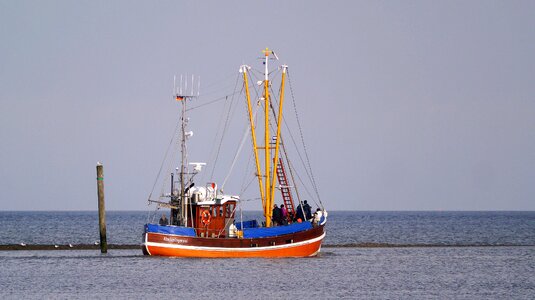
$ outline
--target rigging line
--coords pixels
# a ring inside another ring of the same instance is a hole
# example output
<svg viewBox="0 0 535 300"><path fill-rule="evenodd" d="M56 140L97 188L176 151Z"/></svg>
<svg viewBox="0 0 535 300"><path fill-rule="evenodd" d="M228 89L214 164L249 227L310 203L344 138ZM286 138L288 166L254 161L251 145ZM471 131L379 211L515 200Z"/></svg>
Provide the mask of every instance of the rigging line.
<svg viewBox="0 0 535 300"><path fill-rule="evenodd" d="M226 109L227 104L230 105L226 100L224 106L221 110L221 114L219 120L216 133L214 136L213 140L212 145L216 144L221 129L222 131L222 124L225 114L223 113ZM212 146L209 157L209 161L217 161L217 158L215 158L216 152L216 148ZM235 85L232 96L236 93L236 89L239 79L239 75L237 75ZM204 182L205 177L207 176L207 172L203 172L202 176L201 177L201 182ZM212 169L212 175L215 169L215 166L213 166ZM230 96L226 96L227 99Z"/></svg>
<svg viewBox="0 0 535 300"><path fill-rule="evenodd" d="M250 186L253 181L254 183L254 181L256 178L256 176L252 176L250 180L244 188L243 186L241 193L239 194L241 194L245 193ZM256 199L260 199L262 198L258 198Z"/></svg>
<svg viewBox="0 0 535 300"><path fill-rule="evenodd" d="M241 187L242 193L247 189L252 181L253 180L259 176L256 172L257 171L253 171L253 175L254 175L249 183L245 188L244 188L246 177L247 179L246 175L244 175L243 181ZM254 124L258 124L258 115L256 112L261 108L261 104L260 101L256 100L255 103L256 107L255 109L255 113L253 118L253 122ZM254 152L253 148L250 153L248 163L245 170L245 174L248 174L249 168L252 164L252 160ZM254 91L256 95L256 99L259 99L258 92L255 85L253 85L252 88ZM254 82L252 76L251 78L250 72L248 72L249 80L250 82ZM244 108L247 114L248 113L246 108L244 106ZM253 132L253 134L256 134L256 132ZM251 138L251 142L252 144L252 140ZM255 145L250 144L253 146ZM256 127L255 130L256 131Z"/></svg>
<svg viewBox="0 0 535 300"><path fill-rule="evenodd" d="M290 162L289 156L285 145L282 132L281 131L280 142L282 147L283 155L281 155L281 159L284 155L291 178L291 181L293 185L293 189L297 195L297 199L300 205L301 203L302 205L300 195L294 175L292 166ZM286 127L291 136L291 133L288 126L286 122L285 116L283 114L283 120ZM275 105L279 105L279 99L274 98ZM272 109L274 117L274 118L278 117L275 114L275 109L274 111L273 106L272 104ZM281 91L282 86L280 86L279 89L279 96ZM301 204L301 207L302 211L303 209ZM305 169L306 171L306 167L305 165ZM303 216L304 214L304 210L303 212Z"/></svg>
<svg viewBox="0 0 535 300"><path fill-rule="evenodd" d="M175 158L173 156L173 151L167 158L166 156L166 161L169 161L168 167L166 173L169 174L172 172L173 168L174 167L173 162ZM162 187L160 193L159 199L160 199L165 196L164 190L166 185L169 180L170 182L170 177L166 176L164 177L163 178ZM176 145L175 146L177 150L179 147L180 142L180 138L178 138L179 133L178 132L178 127L173 137L173 139ZM181 128L181 119L179 119L177 126ZM178 155L178 153L174 152L175 155Z"/></svg>
<svg viewBox="0 0 535 300"><path fill-rule="evenodd" d="M214 139L213 137L212 145L215 145L219 136L220 132L222 128L223 121L225 114L222 112L226 111L226 108L228 104L228 98L236 93L236 87L238 83L239 78L239 74L235 75L236 81L234 85L234 89L232 93L228 95L225 96L225 101L223 106L220 111L221 113L219 117L219 120L217 124L217 129L215 132ZM214 159L216 149L215 147L211 147L209 158L209 160L211 163ZM201 182L204 182L204 180L208 174L208 171L202 173L201 178Z"/></svg>
<svg viewBox="0 0 535 300"><path fill-rule="evenodd" d="M222 191L224 187L233 170L234 167L243 147L249 133L251 129L251 124L248 124L248 125L244 131L244 133L240 144L237 150L229 170L226 177L225 178L221 187ZM258 105L254 113L255 118L258 111Z"/></svg>
<svg viewBox="0 0 535 300"><path fill-rule="evenodd" d="M236 93L232 93L215 99L210 101L193 107L186 109L186 112L199 108L205 106L215 103L219 101L227 99L230 96L234 95Z"/></svg>
<svg viewBox="0 0 535 300"><path fill-rule="evenodd" d="M257 89L257 85L255 84L251 85L253 87L252 89L255 93L256 97L255 98L255 103L258 103L260 97ZM246 73L248 74L250 78L249 77L250 82L251 82L255 83L254 79L259 79L257 78L253 78L251 77L255 75L250 72Z"/></svg>
<svg viewBox="0 0 535 300"><path fill-rule="evenodd" d="M199 98L204 98L204 97L216 94L226 93L229 89L233 87L233 85L228 85L228 86L211 91L202 90L205 92L201 93L198 93L200 94L195 97Z"/></svg>
<svg viewBox="0 0 535 300"><path fill-rule="evenodd" d="M233 73L225 75L226 76L219 78L221 79L217 79L213 82L205 85L205 88L209 88L214 86L222 82L234 77L235 76L236 76L234 71Z"/></svg>
<svg viewBox="0 0 535 300"><path fill-rule="evenodd" d="M247 176L248 173L249 175L249 170L252 164L252 161L253 151L250 151L249 155L245 169L244 175L242 181L240 190L243 190L244 187L246 182ZM241 195L241 192L240 193Z"/></svg>
<svg viewBox="0 0 535 300"><path fill-rule="evenodd" d="M225 223L225 225L218 233L217 237L219 238L221 234L222 234L226 227L227 229L229 225L231 220L233 220L233 218L228 218L228 219ZM230 214L230 216L234 215L235 212L237 208L237 207L236 205ZM225 213L226 215L226 212Z"/></svg>
<svg viewBox="0 0 535 300"><path fill-rule="evenodd" d="M293 134L292 133L290 129L286 119L283 116L283 121L288 134L290 137L295 148L297 154L307 176L313 185L312 180L310 180L311 176L301 153L298 146Z"/></svg>
<svg viewBox="0 0 535 300"><path fill-rule="evenodd" d="M287 122L287 120L283 115L283 119L285 126L286 130L291 139L296 151L300 161L306 174L308 179L309 179L311 184L313 185L313 183L311 179L311 176L304 160L298 146ZM303 180L299 178L300 182L301 182L310 198L312 198L315 203L317 204L317 202L313 196L307 189L307 185L304 184ZM290 168L293 169L293 165L291 166L289 165ZM287 158L287 162L290 163L290 162ZM295 180L293 180L294 182L295 184ZM299 176L298 172L297 175Z"/></svg>
<svg viewBox="0 0 535 300"><path fill-rule="evenodd" d="M280 73L282 69L278 68L275 68L277 69L271 71L271 72L268 73L268 75L275 78L279 73L279 71Z"/></svg>
<svg viewBox="0 0 535 300"><path fill-rule="evenodd" d="M166 154L165 162L169 162L168 163L166 171L166 174L171 174L174 167L174 165L173 161L175 160L174 155L178 154L175 152L171 152L171 154L167 155ZM173 138L174 143L176 148L173 149L178 149L179 147L180 142L179 133L179 127L180 129L182 124L181 122L182 118L179 118L177 122L177 128L174 133ZM167 183L171 180L169 176L164 176L159 197L157 198L161 199L166 196L165 195L164 189L166 188Z"/></svg>
<svg viewBox="0 0 535 300"><path fill-rule="evenodd" d="M261 76L263 79L265 75L265 71L264 69L260 69L252 68L249 70L251 71L250 73L254 72ZM277 73L281 70L277 68L269 72L268 70L268 75L273 76L277 74Z"/></svg>
<svg viewBox="0 0 535 300"><path fill-rule="evenodd" d="M249 173L249 168L250 168L252 164L252 160L254 152L254 150L251 150L248 157L243 178L241 185L242 192L245 185L247 177L247 175L245 175ZM254 119L253 117L253 121L256 125L256 115ZM247 114L247 108L244 108ZM258 109L258 104L256 109L257 111ZM255 176L253 176L253 179L257 177ZM241 196L241 191L240 194Z"/></svg>
<svg viewBox="0 0 535 300"><path fill-rule="evenodd" d="M212 145L215 145L221 129L222 129L222 124L224 117L224 113L221 113L220 116L218 123L217 129L213 139ZM210 162L214 160L215 152L215 147L212 147L210 152L209 159ZM207 174L207 172L203 172L202 176L201 177L201 182L204 182ZM226 110L227 109L225 109L228 103L226 100L223 107L224 108L220 111L222 112Z"/></svg>
<svg viewBox="0 0 535 300"><path fill-rule="evenodd" d="M261 200L261 198L259 197L255 198L243 199L240 199L240 202L244 202L255 201Z"/></svg>
<svg viewBox="0 0 535 300"><path fill-rule="evenodd" d="M256 177L253 172L253 177L249 172L249 170L253 164L252 165L253 159L253 151L251 151L251 153L249 155L249 159L247 163L247 167L245 168L245 172L243 177L242 182L240 189L240 195L244 193L251 183ZM246 184L246 182L248 175L252 177L251 178L249 181L250 182Z"/></svg>
<svg viewBox="0 0 535 300"><path fill-rule="evenodd" d="M312 185L313 185L313 183L311 179L311 174L310 174L302 155L300 150L290 128L284 115L283 116L283 120L287 134L289 135L295 148L297 154L306 174ZM285 151L286 153L286 149L284 146ZM289 159L286 160L289 162ZM277 102L274 103L277 104ZM287 152L286 155L287 157Z"/></svg>
<svg viewBox="0 0 535 300"><path fill-rule="evenodd" d="M263 78L264 78L265 72L264 74L265 70L263 69L251 68L250 71L253 71L257 73ZM268 71L268 75L276 74L281 69L277 68L270 71Z"/></svg>
<svg viewBox="0 0 535 300"><path fill-rule="evenodd" d="M314 190L315 190L316 194L321 205L323 208L323 206L320 195L319 194L317 186L310 162L307 149L304 140L304 138L301 125L297 111L296 103L290 78L291 77L288 71L287 70L288 76L288 80L290 88L292 99L292 101L296 117L297 122L299 129L300 135L304 150L306 159L308 164L308 168L309 168L312 181Z"/></svg>
<svg viewBox="0 0 535 300"><path fill-rule="evenodd" d="M251 68L250 71L255 72L262 76L266 75L264 74L264 70L263 69L261 70L255 68Z"/></svg>
<svg viewBox="0 0 535 300"><path fill-rule="evenodd" d="M308 189L306 185L304 183L301 177L300 177L298 172L296 172L296 175L299 181L303 187L306 193L312 200L317 206L321 206L322 210L323 209L323 205L319 205L314 196ZM293 166L294 165L290 166L293 167Z"/></svg>
<svg viewBox="0 0 535 300"><path fill-rule="evenodd" d="M177 132L179 128L180 124L178 121L175 129L168 146L164 156L164 158L161 165L158 173L154 183L150 194L149 195L148 199L150 199L151 198L153 193L159 177L160 177L163 167L168 156L168 154L174 139Z"/></svg>
<svg viewBox="0 0 535 300"><path fill-rule="evenodd" d="M225 134L229 124L230 117L232 110L232 106L234 102L235 96L234 98L235 93L234 93L229 104L229 109L228 107L227 115L224 126L223 126L221 138L217 149L216 156L213 166L210 178L212 178L209 180L213 181L213 177L217 163L221 148ZM236 84L234 90L236 90L238 83L239 76L237 76ZM243 92L243 88L242 86L242 90Z"/></svg>

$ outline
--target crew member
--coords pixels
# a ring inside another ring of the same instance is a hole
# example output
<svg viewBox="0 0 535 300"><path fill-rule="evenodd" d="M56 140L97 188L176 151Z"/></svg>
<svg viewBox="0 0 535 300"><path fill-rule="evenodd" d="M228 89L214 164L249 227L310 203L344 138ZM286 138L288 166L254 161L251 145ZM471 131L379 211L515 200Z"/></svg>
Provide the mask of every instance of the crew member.
<svg viewBox="0 0 535 300"><path fill-rule="evenodd" d="M163 225L168 225L168 220L164 212L162 215L162 216L159 221L159 225L165 226Z"/></svg>
<svg viewBox="0 0 535 300"><path fill-rule="evenodd" d="M272 214L272 218L273 226L277 226L280 225L280 221L282 214L281 210L275 203L273 209Z"/></svg>
<svg viewBox="0 0 535 300"><path fill-rule="evenodd" d="M312 218L311 207L307 202L307 200L304 200L303 211L304 209L306 220L310 220Z"/></svg>
<svg viewBox="0 0 535 300"><path fill-rule="evenodd" d="M237 235L237 227L235 226L235 222L234 220L232 224L230 224L229 229L229 237L231 238L235 238Z"/></svg>
<svg viewBox="0 0 535 300"><path fill-rule="evenodd" d="M313 225L319 225L320 222L323 214L322 213L321 209L319 208L317 208L316 212L314 214Z"/></svg>

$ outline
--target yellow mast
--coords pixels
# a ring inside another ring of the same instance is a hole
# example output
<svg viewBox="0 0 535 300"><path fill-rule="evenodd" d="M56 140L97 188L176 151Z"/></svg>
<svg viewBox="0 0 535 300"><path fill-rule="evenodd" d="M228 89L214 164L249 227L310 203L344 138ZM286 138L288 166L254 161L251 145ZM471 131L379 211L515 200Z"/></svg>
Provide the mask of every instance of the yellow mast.
<svg viewBox="0 0 535 300"><path fill-rule="evenodd" d="M248 83L247 72L248 66L244 65L239 69L243 74L243 78L244 82L247 101L249 117L251 129L251 133L254 153L255 157L257 174L261 198L264 209L264 214L267 219L266 206L266 200L264 196L264 192L263 188L262 177L260 166L258 151L256 139L255 129L251 103L249 90Z"/></svg>
<svg viewBox="0 0 535 300"><path fill-rule="evenodd" d="M273 164L273 171L271 187L270 196L271 194L271 202L273 202L274 195L275 181L276 169L278 164L279 156L280 136L282 120L283 111L284 91L284 86L285 78L287 67L286 65L282 65L282 75L280 92L279 101L279 109L277 125L277 130L275 144L275 156Z"/></svg>
<svg viewBox="0 0 535 300"><path fill-rule="evenodd" d="M255 158L257 174L264 213L266 227L271 227L272 209L274 202L274 197L275 177L279 154L280 135L282 120L282 109L284 98L284 82L287 68L286 64L282 66L282 76L280 100L277 127L277 133L275 141L275 147L270 146L269 110L270 109L269 78L269 68L268 70L269 55L273 54L278 61L278 59L274 52L266 48L263 52L265 56L264 66L265 64L264 91L263 95L264 105L264 118L265 122L264 147L257 147L256 135L249 90L247 74L248 66L244 65L240 66L240 71L243 75L248 108L249 118L251 129L251 133ZM261 174L261 170L258 149L265 149L264 155L265 160L264 164L265 170L265 174ZM271 150L275 148L275 159L273 163L273 172L271 172ZM262 182L262 177L265 177L265 183Z"/></svg>
<svg viewBox="0 0 535 300"><path fill-rule="evenodd" d="M271 195L270 174L270 163L269 124L269 89L268 66L269 56L270 52L268 48L264 49L265 59L265 76L264 85L265 125L265 175L266 197L265 209L266 213L266 227L271 227L272 208L273 204L273 199Z"/></svg>

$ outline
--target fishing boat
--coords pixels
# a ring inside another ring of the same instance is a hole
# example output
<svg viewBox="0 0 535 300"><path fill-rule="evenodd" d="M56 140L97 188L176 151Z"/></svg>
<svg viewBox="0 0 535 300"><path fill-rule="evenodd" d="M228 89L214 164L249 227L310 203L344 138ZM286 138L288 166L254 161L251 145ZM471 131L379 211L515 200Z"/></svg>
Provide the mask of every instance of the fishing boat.
<svg viewBox="0 0 535 300"><path fill-rule="evenodd" d="M187 104L200 95L191 88L191 93L184 91L182 79L179 88L173 88L174 98L181 106L181 114L177 136L180 141L180 157L177 168L169 177L170 189L168 193L162 193L158 199L152 199L152 192L149 198L149 204L156 204L156 211L144 227L142 250L145 255L160 256L214 258L241 258L260 257L264 258L285 257L306 257L315 256L320 252L321 244L326 235L325 226L327 219L327 212L323 206L316 186L302 134L303 149L297 152L314 191L309 194L319 206L313 213L310 206L299 192L298 186L304 185L303 180L298 180L297 169L290 159L283 137L282 128L285 121L283 114L283 107L285 96L285 82L288 75L288 65L281 64L271 72L270 61L278 63L279 59L275 52L266 48L261 58L263 69L262 79L250 86L252 79L250 66L243 65L239 67L238 79L243 83L242 87L247 113L247 129L240 145L244 145L245 137L250 140L252 148L251 166L251 182L257 181L258 185L259 205L261 202L262 214L261 220L251 219L244 219L241 208L244 202L239 195L225 194L216 182L196 182L196 175L201 172L206 163L188 161L186 142L193 135L188 129ZM272 91L272 73L281 73L276 82L281 85L278 95ZM257 137L257 127L258 119L264 122L263 138L260 146ZM258 96L257 101L251 100L251 90L255 90ZM162 218L157 222L154 216L158 217L163 208ZM195 86L193 76L189 87ZM298 202L297 208L294 199Z"/></svg>

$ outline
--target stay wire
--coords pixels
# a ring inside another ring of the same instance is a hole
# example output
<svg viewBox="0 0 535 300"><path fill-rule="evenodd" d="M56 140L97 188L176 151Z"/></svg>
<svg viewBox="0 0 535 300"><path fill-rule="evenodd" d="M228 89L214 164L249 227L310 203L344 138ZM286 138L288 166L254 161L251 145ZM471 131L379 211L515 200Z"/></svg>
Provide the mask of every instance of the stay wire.
<svg viewBox="0 0 535 300"><path fill-rule="evenodd" d="M292 86L290 77L290 73L287 69L288 77L288 81L289 83L292 100L293 105L300 134L301 140L302 142L305 155L308 165L310 172L311 179L313 184L313 188L315 192L319 202L321 205L322 209L324 209L324 207L320 196L312 169L309 158L308 153L304 139L302 128L298 114L297 109L296 103Z"/></svg>
<svg viewBox="0 0 535 300"><path fill-rule="evenodd" d="M297 187L297 182L295 181L292 164L290 164L290 160L283 137L285 135L281 131L280 141L282 148L282 152L280 156L286 160L288 170L290 174L291 180L293 184L293 190L297 197L298 203L301 204L301 199L299 191ZM282 117L286 130L293 140L291 132L287 123L284 113ZM282 83L279 88L279 92L276 95L280 95L278 100L276 96L273 98L276 106L279 106L280 100L280 96L282 87ZM277 118L273 105L272 104L272 109L274 117ZM296 150L299 156L301 155L297 146L294 141L294 145L296 145ZM300 157L302 162L305 167L305 172L307 171L303 161L302 157ZM275 95L272 88L271 89L273 94Z"/></svg>
<svg viewBox="0 0 535 300"><path fill-rule="evenodd" d="M283 116L283 120L287 134L289 135L295 148L295 150L303 167L304 171L309 179L312 186L314 184L311 179L311 175L308 169L302 154L293 134L284 115ZM287 161L289 162L288 155L289 154L285 153L287 157ZM306 186L302 180L301 181L301 182L305 187L306 189ZM277 100L276 97L273 97L274 100ZM287 148L283 147L285 152ZM311 195L308 195L314 198L316 198ZM279 104L276 101L275 104ZM298 192L296 189L296 193L298 194ZM271 88L272 92L273 94L273 90ZM272 111L273 109L273 104L272 106ZM300 198L299 195L298 198ZM313 201L316 202L316 200Z"/></svg>
<svg viewBox="0 0 535 300"><path fill-rule="evenodd" d="M222 100L224 100L228 99L228 97L232 96L238 93L239 92L233 92L233 93L220 97L205 103L198 105L197 106L186 109L186 112L199 108L212 104L218 102Z"/></svg>
<svg viewBox="0 0 535 300"><path fill-rule="evenodd" d="M154 183L150 194L149 195L148 200L152 199L151 198L158 180L160 178L161 172L166 161L168 156L169 151L177 133L180 126L180 121L178 121L176 126L172 137L170 141L164 156L163 160L156 178Z"/></svg>
<svg viewBox="0 0 535 300"><path fill-rule="evenodd" d="M213 166L210 178L212 178L209 180L213 181L213 178L218 159L222 145L225 134L228 127L233 104L235 97L233 96L237 93L233 93L233 95L229 104L229 108L228 108L226 120L222 130L221 139L220 139L216 154L215 160ZM237 76L236 82L234 90L236 91L239 79L239 76ZM242 86L242 90L243 92L243 88Z"/></svg>
<svg viewBox="0 0 535 300"><path fill-rule="evenodd" d="M225 178L221 187L222 191L233 170L239 156L247 138L247 137L251 130L251 124L248 124L245 129L243 134L242 139L236 151L234 158L227 174ZM254 113L255 117L258 111L258 106Z"/></svg>

